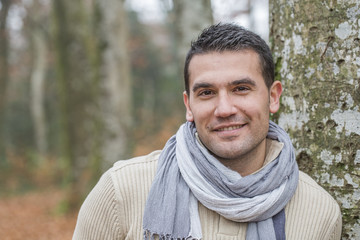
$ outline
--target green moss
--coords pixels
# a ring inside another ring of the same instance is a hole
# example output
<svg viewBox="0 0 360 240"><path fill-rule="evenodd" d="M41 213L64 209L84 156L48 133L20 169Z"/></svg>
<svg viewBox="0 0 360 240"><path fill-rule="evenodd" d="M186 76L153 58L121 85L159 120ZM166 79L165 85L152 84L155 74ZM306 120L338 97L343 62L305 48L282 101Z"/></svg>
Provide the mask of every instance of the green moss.
<svg viewBox="0 0 360 240"><path fill-rule="evenodd" d="M280 70L281 72L282 64L282 57L278 57L275 64L275 80L276 80L280 81L281 79Z"/></svg>

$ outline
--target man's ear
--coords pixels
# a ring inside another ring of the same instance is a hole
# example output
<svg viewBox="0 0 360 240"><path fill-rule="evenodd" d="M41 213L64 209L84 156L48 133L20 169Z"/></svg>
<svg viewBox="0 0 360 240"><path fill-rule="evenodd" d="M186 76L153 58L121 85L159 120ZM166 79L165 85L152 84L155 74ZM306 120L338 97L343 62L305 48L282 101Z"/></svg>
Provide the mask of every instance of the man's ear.
<svg viewBox="0 0 360 240"><path fill-rule="evenodd" d="M282 85L280 81L275 81L272 85L270 89L270 102L269 107L270 113L275 113L279 110L280 104L280 97L282 93Z"/></svg>
<svg viewBox="0 0 360 240"><path fill-rule="evenodd" d="M186 120L190 122L194 121L194 119L190 106L190 98L186 92L185 90L183 93L183 98L186 109Z"/></svg>

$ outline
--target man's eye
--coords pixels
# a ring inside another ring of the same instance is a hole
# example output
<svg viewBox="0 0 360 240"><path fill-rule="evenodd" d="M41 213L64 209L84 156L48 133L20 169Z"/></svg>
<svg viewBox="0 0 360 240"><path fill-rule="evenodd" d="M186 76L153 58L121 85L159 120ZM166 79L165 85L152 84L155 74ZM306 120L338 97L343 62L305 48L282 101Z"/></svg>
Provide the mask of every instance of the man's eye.
<svg viewBox="0 0 360 240"><path fill-rule="evenodd" d="M236 92L240 92L247 91L250 89L248 87L242 86L238 86L240 87L237 87L233 90Z"/></svg>
<svg viewBox="0 0 360 240"><path fill-rule="evenodd" d="M213 92L210 90L204 90L200 92L199 95L202 96L207 96L212 94Z"/></svg>

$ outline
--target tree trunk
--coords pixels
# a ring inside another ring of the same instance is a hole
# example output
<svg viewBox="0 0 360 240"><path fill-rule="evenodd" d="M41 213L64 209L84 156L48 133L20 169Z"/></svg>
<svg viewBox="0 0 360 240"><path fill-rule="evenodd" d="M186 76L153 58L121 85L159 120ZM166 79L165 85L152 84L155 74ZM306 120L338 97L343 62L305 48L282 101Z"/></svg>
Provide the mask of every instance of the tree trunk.
<svg viewBox="0 0 360 240"><path fill-rule="evenodd" d="M76 121L78 119L73 119L73 112L71 108L73 92L71 83L72 79L72 70L71 57L69 49L69 45L71 44L71 36L68 24L68 11L66 11L66 1L60 0L53 0L54 36L54 42L56 61L56 66L57 88L59 116L60 161L60 165L65 175L63 179L64 186L70 189L75 189L71 186L76 182L74 171L75 159L75 151L76 147L75 142L75 130L73 127L72 121ZM69 199L68 206L73 205L73 201Z"/></svg>
<svg viewBox="0 0 360 240"><path fill-rule="evenodd" d="M89 183L94 178L98 178L101 171L99 166L102 160L100 152L102 135L101 123L98 100L100 95L99 86L100 79L99 72L101 62L98 57L100 49L98 45L98 40L94 34L96 28L95 5L88 4L92 2L79 0L74 1L54 0L53 2L55 53L56 53L56 67L57 85L59 104L59 109L60 154L61 164L64 174L64 185L68 192L66 203L70 209L77 206L80 201L82 196L87 190Z"/></svg>
<svg viewBox="0 0 360 240"><path fill-rule="evenodd" d="M360 92L359 88L360 82L360 29L359 25L360 13L360 4L359 0L337 1L306 0L302 1L270 0L270 40L276 63L276 78L282 81L284 88L281 111L277 117L279 124L289 132L296 150L297 159L300 169L311 175L315 180L329 191L339 203L342 209L343 219L343 239L360 239L359 201L360 197L359 187L360 183Z"/></svg>
<svg viewBox="0 0 360 240"><path fill-rule="evenodd" d="M210 26L213 22L212 9L210 0L200 0L196 1L190 0L184 0L180 1L173 1L174 7L175 17L176 39L177 43L178 55L179 76L182 76L182 72L185 59L188 50L189 50L191 41L197 38L201 30L205 28Z"/></svg>
<svg viewBox="0 0 360 240"><path fill-rule="evenodd" d="M130 129L132 125L132 101L130 59L128 51L128 33L127 14L124 8L124 0L115 0L105 1L99 0L98 2L102 18L101 24L102 28L101 35L106 47L103 52L103 70L102 74L105 93L102 100L103 117L105 124L105 134L103 148L104 159L107 163L105 167L122 158L129 153L128 144Z"/></svg>
<svg viewBox="0 0 360 240"><path fill-rule="evenodd" d="M75 205L82 194L87 192L87 188L93 181L97 180L103 169L122 157L126 149L127 138L126 132L131 125L131 91L129 59L127 53L127 31L126 16L122 1L107 2L94 0L53 0L55 52L57 57L56 66L57 72L61 139L63 163L67 188L70 190L68 201L71 207Z"/></svg>
<svg viewBox="0 0 360 240"><path fill-rule="evenodd" d="M4 121L6 101L6 97L7 87L9 79L8 74L8 33L6 25L7 23L8 11L11 4L11 0L1 0L0 19L0 164L5 163L6 161L5 146L4 125Z"/></svg>
<svg viewBox="0 0 360 240"><path fill-rule="evenodd" d="M46 155L48 146L47 147L47 142L46 131L47 127L45 115L45 105L44 101L45 83L45 77L47 66L46 56L47 54L47 44L44 32L37 26L33 26L32 36L33 48L34 56L33 54L34 63L32 72L30 80L31 88L31 100L30 105L32 112L35 136L35 140L38 152L40 157L42 158Z"/></svg>

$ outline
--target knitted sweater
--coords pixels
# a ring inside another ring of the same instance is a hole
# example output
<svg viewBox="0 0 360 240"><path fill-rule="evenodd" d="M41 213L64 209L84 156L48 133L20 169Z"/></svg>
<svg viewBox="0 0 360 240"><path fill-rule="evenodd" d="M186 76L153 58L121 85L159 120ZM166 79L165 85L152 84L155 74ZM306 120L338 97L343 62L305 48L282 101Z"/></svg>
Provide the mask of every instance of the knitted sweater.
<svg viewBox="0 0 360 240"><path fill-rule="evenodd" d="M156 151L146 156L143 156L124 161L118 161L112 168L105 172L97 184L85 200L80 210L73 238L75 240L88 240L95 239L99 240L122 239L128 239L139 240L143 239L142 219L146 201L156 170L160 151ZM342 223L340 209L337 203L330 195L305 173L300 172L298 187L293 197L287 205L285 209L286 220L285 227L287 240L319 240L340 239ZM204 240L235 240L245 239L247 223L238 223L226 219L215 212L208 209L199 203L199 212Z"/></svg>

